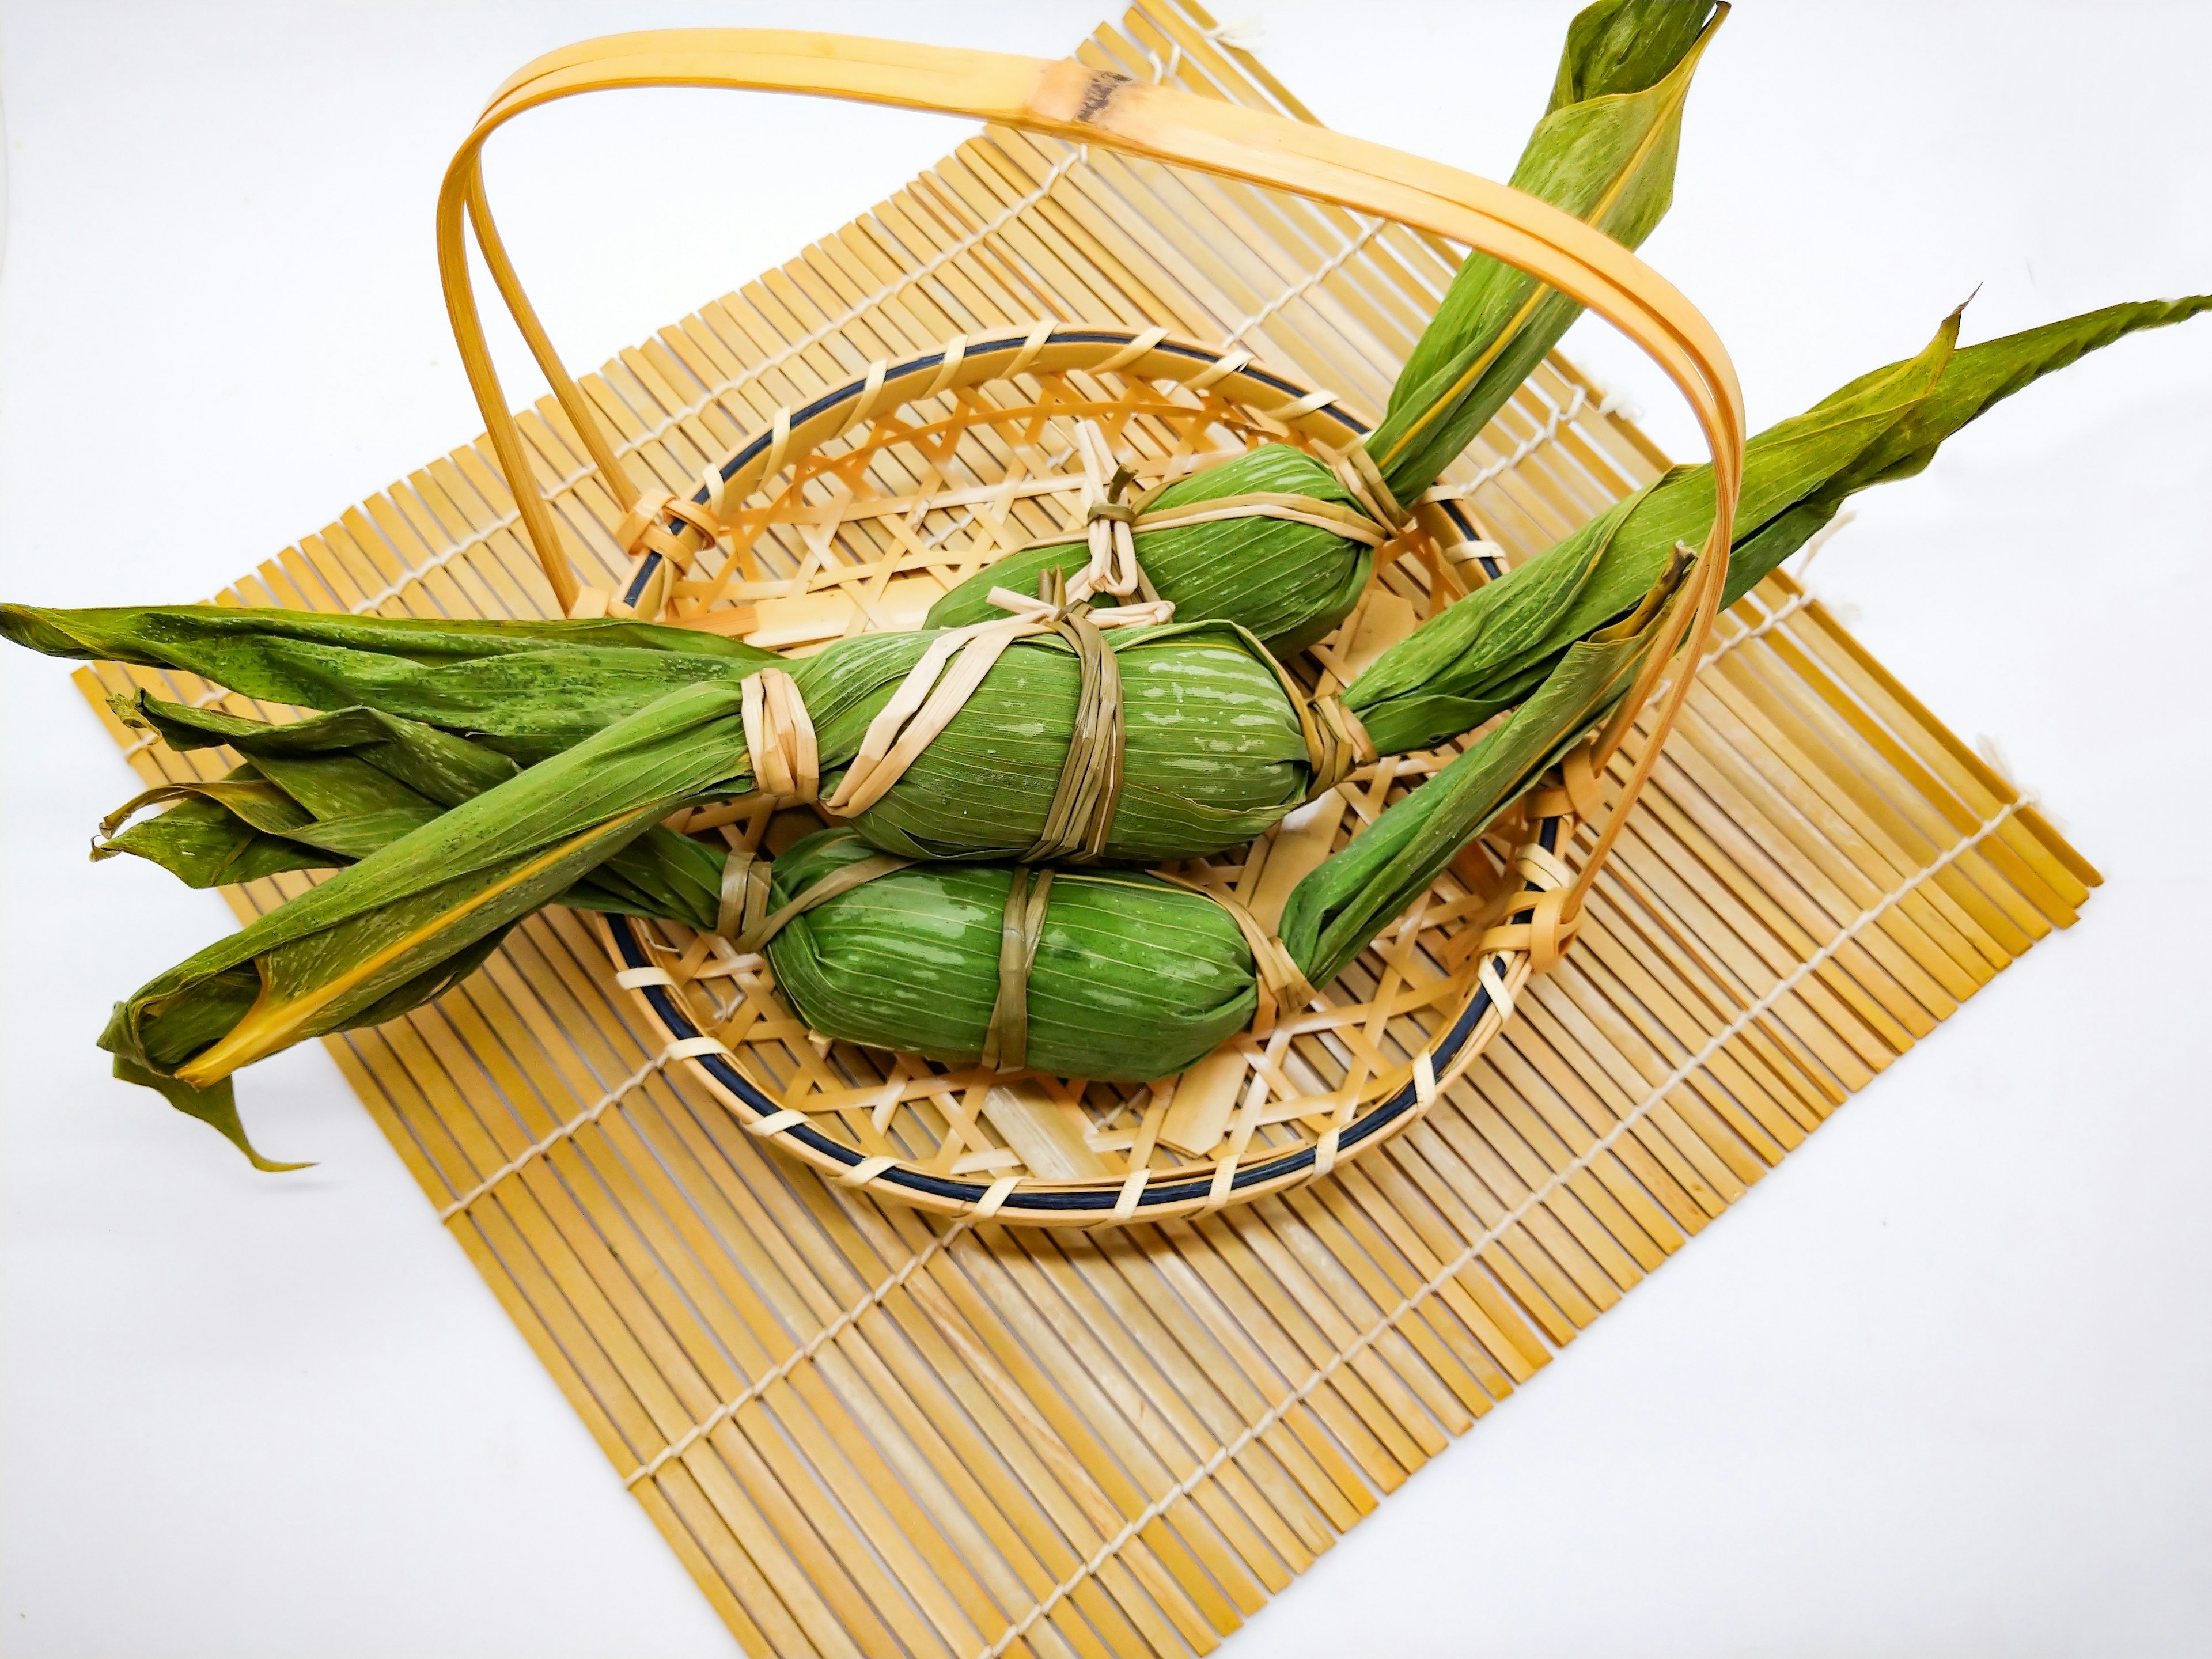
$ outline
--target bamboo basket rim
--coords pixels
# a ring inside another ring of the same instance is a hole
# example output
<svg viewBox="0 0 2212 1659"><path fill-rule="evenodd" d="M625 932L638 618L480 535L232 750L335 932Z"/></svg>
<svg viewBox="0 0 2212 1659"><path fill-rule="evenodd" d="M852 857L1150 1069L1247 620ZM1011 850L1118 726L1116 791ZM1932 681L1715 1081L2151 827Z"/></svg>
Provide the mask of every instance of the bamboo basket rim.
<svg viewBox="0 0 2212 1659"><path fill-rule="evenodd" d="M926 1170L904 1158L865 1172L860 1180L916 1207L1045 1225L1156 1219L1241 1203L1327 1172L1335 1158L1364 1152L1413 1121L1503 1027L1510 1003L1484 1031L1484 1021L1497 1006L1488 980L1516 988L1528 978L1528 952L1510 950L1489 956L1489 975L1479 951L1446 979L1460 983L1425 1006L1458 1005L1425 1044L1397 1034L1413 1053L1337 1132L1334 1151L1324 1158L1314 1139L1296 1147L1272 1147L1253 1160L1204 1158L1127 1191L1130 1174L1059 1180L1029 1176L1012 1188ZM1012 384L994 360L1014 350L1042 361L1048 333L1065 364L1069 351L1129 360L1118 370L1133 384L1156 374L1155 351L1227 400L1234 382L1247 379L1281 399L1311 441L1326 443L1315 427L1328 423L1356 440L1370 428L1331 392L1313 390L1249 361L1249 355L1166 338L1160 330L1081 324L997 333L957 360L970 388ZM868 373L776 417L708 470L723 482L725 503L750 486L753 499L787 500L801 491L819 439L849 431L858 422L840 412L872 386L881 393L874 421L896 416L907 404L888 389L943 366L951 345ZM679 1060L753 1133L848 1183L872 1159L864 1150L805 1122L793 1122L785 1099L755 1079L729 1051L680 1052ZM633 982L626 986L673 1045L721 1045L674 985ZM614 969L623 977L665 971L634 917L605 915L605 940ZM1564 820L1553 815L1530 828L1547 853L1558 850ZM641 592L662 555L646 550L623 591ZM1477 526L1457 501L1438 504L1453 527L1473 539ZM1022 417L1030 405L973 415L977 425ZM1502 573L1493 556L1480 552L1474 561L1490 579ZM1276 419L1269 410L1251 410L1255 432ZM715 613L704 611L673 620L700 626ZM703 506L714 493L703 483L693 498ZM1210 414L1204 403L1190 412L1203 422Z"/></svg>

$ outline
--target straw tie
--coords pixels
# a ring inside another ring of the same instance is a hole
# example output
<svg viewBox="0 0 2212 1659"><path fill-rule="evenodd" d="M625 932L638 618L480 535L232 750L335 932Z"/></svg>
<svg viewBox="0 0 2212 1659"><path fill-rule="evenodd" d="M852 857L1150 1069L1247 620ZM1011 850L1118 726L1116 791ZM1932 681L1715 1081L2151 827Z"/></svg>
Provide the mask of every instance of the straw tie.
<svg viewBox="0 0 2212 1659"><path fill-rule="evenodd" d="M1090 563L1066 581L1071 602L1103 592L1123 598L1140 592L1146 600L1159 599L1136 557L1135 534L1243 518L1262 517L1305 524L1377 548L1403 532L1412 517L1397 501L1363 447L1323 453L1332 471L1354 504L1350 506L1293 492L1249 492L1155 510L1147 504L1188 478L1169 480L1133 502L1121 499L1133 476L1128 466L1116 460L1102 428L1087 419L1076 422L1074 454L1084 471L1085 539L1091 551ZM1027 544L1031 548L1066 544L1063 533Z"/></svg>
<svg viewBox="0 0 2212 1659"><path fill-rule="evenodd" d="M1559 764L1557 782L1547 777L1523 799L1522 808L1525 817L1531 822L1571 814L1586 821L1595 821L1603 811L1604 801L1595 773L1595 744L1585 741L1569 752Z"/></svg>
<svg viewBox="0 0 2212 1659"><path fill-rule="evenodd" d="M1547 973L1558 964L1579 930L1582 915L1567 915L1564 908L1572 886L1574 874L1554 853L1533 841L1516 848L1508 872L1522 877L1523 885L1507 903L1507 919L1484 929L1474 948L1481 957L1477 980L1487 991L1502 1019L1510 1019L1516 1001L1498 964L1501 953L1519 952L1526 954L1531 975Z"/></svg>
<svg viewBox="0 0 2212 1659"><path fill-rule="evenodd" d="M1254 957L1257 1002L1249 1033L1257 1038L1270 1036L1285 1016L1310 1006L1317 993L1284 942L1237 897L1220 889L1202 885L1168 872L1154 871L1156 878L1212 901L1235 921Z"/></svg>
<svg viewBox="0 0 2212 1659"><path fill-rule="evenodd" d="M740 955L760 955L772 939L797 917L866 883L908 866L915 861L880 853L834 870L771 913L767 908L773 873L769 861L745 849L732 850L726 861L721 887L721 903L716 932L730 940Z"/></svg>
<svg viewBox="0 0 2212 1659"><path fill-rule="evenodd" d="M1084 474L1084 538L1091 554L1085 568L1068 577L1066 592L1071 602L1108 592L1121 599L1139 592L1147 602L1160 599L1137 560L1135 536L1146 532L1256 516L1304 524L1378 548L1403 533L1413 517L1397 501L1364 449L1355 444L1344 452L1323 451L1323 458L1352 504L1348 505L1295 492L1249 492L1157 509L1148 504L1196 473L1164 482L1133 502L1121 497L1133 476L1127 465L1116 460L1104 431L1091 419L1076 421L1073 453ZM1066 544L1072 538L1065 532L1039 538L1012 551Z"/></svg>
<svg viewBox="0 0 2212 1659"><path fill-rule="evenodd" d="M1098 629L1164 623L1172 618L1174 605L1165 601L1093 609L1085 605L1075 617L1065 589L1036 598L995 587L988 594L992 603L1012 615L948 630L933 640L865 732L859 751L824 808L841 816L855 816L882 799L925 749L945 729L1006 649L1019 640L1051 632L1067 639L1085 667L1086 707L1093 714L1089 738L1079 727L1054 803L1063 832L1079 819L1084 828L1075 844L1102 847L1118 784L1120 726L1119 678L1108 650L1095 637ZM1110 728L1115 789L1105 791L1099 770Z"/></svg>
<svg viewBox="0 0 2212 1659"><path fill-rule="evenodd" d="M1307 701L1301 713L1301 722L1306 739L1315 781L1307 799L1315 799L1332 791L1357 769L1376 761L1379 753L1362 720L1332 692L1323 692Z"/></svg>
<svg viewBox="0 0 2212 1659"><path fill-rule="evenodd" d="M1027 987L1041 939L1054 872L1047 869L1032 872L1027 865L1018 865L1013 872L1002 921L998 992L989 1019L980 1062L984 1067L1004 1074L1021 1071L1026 1066L1028 1036Z"/></svg>
<svg viewBox="0 0 2212 1659"><path fill-rule="evenodd" d="M614 528L614 539L634 561L641 561L649 554L659 554L661 562L633 605L593 589L581 592L570 614L635 615L649 618L659 617L672 581L689 573L700 551L717 546L727 532L714 511L706 504L662 490L640 495ZM710 500L720 479L711 466L704 476ZM696 532L701 544L696 549L684 538L685 530Z"/></svg>
<svg viewBox="0 0 2212 1659"><path fill-rule="evenodd" d="M758 792L785 805L812 803L819 794L819 755L815 730L797 684L787 671L769 667L747 678L741 683L743 728Z"/></svg>

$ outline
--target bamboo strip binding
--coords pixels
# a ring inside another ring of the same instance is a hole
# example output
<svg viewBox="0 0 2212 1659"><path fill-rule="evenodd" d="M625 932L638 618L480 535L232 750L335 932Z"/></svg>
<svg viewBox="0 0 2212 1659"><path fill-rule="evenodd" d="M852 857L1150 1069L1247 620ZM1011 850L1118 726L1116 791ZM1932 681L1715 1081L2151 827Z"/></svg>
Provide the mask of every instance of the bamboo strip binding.
<svg viewBox="0 0 2212 1659"><path fill-rule="evenodd" d="M441 267L456 340L526 533L561 605L571 616L627 611L762 639L760 599L852 587L852 544L867 547L874 594L853 596L869 628L893 580L951 584L918 530L951 505L1042 482L1071 454L1082 461L1081 514L1056 528L1091 540L1096 580L1110 587L1135 514L1099 500L1099 471L1167 481L1264 436L1321 449L1379 532L1442 568L1358 444L1366 428L1326 390L1304 390L1254 365L1250 352L1169 342L1164 330L1034 326L868 370L862 378L774 419L703 477L690 499L638 488L539 322L500 239L480 174L483 143L515 114L556 99L622 87L690 85L799 92L964 113L1291 189L1448 235L1528 270L1615 322L1667 372L1694 410L1713 454L1716 520L1666 635L1618 713L1574 760L1526 842L1506 850L1494 875L1471 854L1407 916L1389 946L1444 971L1419 990L1340 1005L1282 969L1271 928L1234 889L1266 853L1182 872L1232 909L1266 983L1255 1027L1181 1076L1139 1091L1000 1071L1019 1059L1018 994L994 1018L984 1066L958 1073L796 1032L756 950L623 917L605 925L617 975L744 1125L849 1184L934 1210L1066 1225L1206 1212L1317 1176L1418 1118L1510 1017L1518 986L1554 964L1575 937L1583 902L1679 713L1691 677L1675 674L1649 741L1608 811L1594 784L1682 644L1694 662L1711 636L1732 538L1744 431L1734 370L1707 324L1680 295L1609 239L1531 197L1320 129L1060 63L782 31L699 30L608 37L539 58L502 87L449 167L438 209ZM618 598L578 583L485 349L465 258L465 218L504 300L621 513L615 536L636 562ZM757 811L714 813L734 857L722 911L738 920L776 802L814 793L804 710L784 710ZM773 525L807 526L805 557L775 570L762 538ZM1571 811L1598 823L1593 851L1573 870L1557 856ZM1097 1157L1101 1127L1139 1114L1123 1170ZM748 723L793 702L787 680L747 696ZM999 537L962 548L969 571L1024 544ZM1038 466L1045 434L1080 412L1059 459ZM1442 525L1474 540L1467 514L1447 505ZM1413 977L1404 963L1375 968L1378 987ZM1308 712L1341 751L1358 738Z"/></svg>

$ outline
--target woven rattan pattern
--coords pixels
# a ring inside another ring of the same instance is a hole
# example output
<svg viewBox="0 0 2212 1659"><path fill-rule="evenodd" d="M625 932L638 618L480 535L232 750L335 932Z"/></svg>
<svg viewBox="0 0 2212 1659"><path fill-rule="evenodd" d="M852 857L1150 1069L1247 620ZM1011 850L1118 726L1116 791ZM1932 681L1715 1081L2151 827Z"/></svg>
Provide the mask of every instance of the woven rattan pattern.
<svg viewBox="0 0 2212 1659"><path fill-rule="evenodd" d="M1773 578L1729 621L1565 963L1522 994L1514 1022L1419 1123L1371 1157L1301 1191L1206 1219L1095 1236L937 1222L836 1188L756 1145L643 1026L583 920L556 910L519 929L484 971L432 1009L329 1045L451 1228L744 1648L757 1655L1202 1652L1746 1190L1842 1102L2082 902L2094 872L1797 588ZM774 412L952 333L1053 316L1118 319L1249 345L1265 362L1371 409L1452 262L1423 239L1305 203L992 134L788 265L624 354L587 383L642 474L674 490ZM472 447L430 465L264 565L223 596L235 602L426 615L545 615L548 598L487 455ZM1459 476L1498 537L1518 553L1543 545L1659 459L1558 362L1498 422ZM1161 1L1102 31L1083 54L1101 67L1302 113L1250 58L1208 38L1206 19ZM523 418L569 529L613 580L612 514L550 402ZM90 696L144 683L165 696L215 702L204 684L103 666L82 677ZM227 757L148 749L112 727L143 775L219 771ZM231 895L242 915L278 902L274 884Z"/></svg>

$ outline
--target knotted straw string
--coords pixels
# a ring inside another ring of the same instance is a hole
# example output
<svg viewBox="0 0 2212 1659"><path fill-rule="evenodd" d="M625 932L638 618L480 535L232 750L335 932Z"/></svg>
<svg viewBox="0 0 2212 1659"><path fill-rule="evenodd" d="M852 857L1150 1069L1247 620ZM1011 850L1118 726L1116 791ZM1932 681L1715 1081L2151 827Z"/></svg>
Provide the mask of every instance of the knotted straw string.
<svg viewBox="0 0 2212 1659"><path fill-rule="evenodd" d="M775 935L797 917L866 883L908 866L916 861L879 853L832 871L771 913L767 907L772 876L769 861L748 850L733 850L726 861L718 933L730 939L740 955L758 955Z"/></svg>
<svg viewBox="0 0 2212 1659"><path fill-rule="evenodd" d="M1076 718L1052 802L1038 838L1019 860L1024 864L1062 859L1093 863L1103 855L1117 806L1123 776L1126 724L1118 659L1089 617L1089 606L1080 600L1067 605L1060 573L1048 570L1041 578L1041 601L1053 610L1047 623L1073 646L1079 662L1080 679Z"/></svg>
<svg viewBox="0 0 2212 1659"><path fill-rule="evenodd" d="M1168 872L1151 872L1158 879L1212 901L1231 918L1245 939L1254 958L1257 1004L1249 1032L1257 1038L1269 1036L1282 1018L1309 1006L1317 994L1284 943L1234 896Z"/></svg>
<svg viewBox="0 0 2212 1659"><path fill-rule="evenodd" d="M866 731L859 750L836 790L822 805L838 816L855 816L879 800L959 712L1006 649L1019 640L1049 632L1062 633L1066 611L1059 604L994 588L992 602L1016 614L946 631L932 641ZM1093 630L1169 621L1173 606L1165 601L1087 611L1085 619ZM1085 646L1072 640L1080 659Z"/></svg>
<svg viewBox="0 0 2212 1659"><path fill-rule="evenodd" d="M741 711L744 737L758 792L784 805L806 804L817 799L819 786L818 748L813 726L795 680L784 670L769 667L743 680Z"/></svg>
<svg viewBox="0 0 2212 1659"><path fill-rule="evenodd" d="M1048 869L1033 873L1025 864L1014 867L1002 919L998 990L988 1023L979 1064L1001 1074L1021 1071L1026 1066L1028 1040L1027 985L1040 942L1054 872Z"/></svg>

